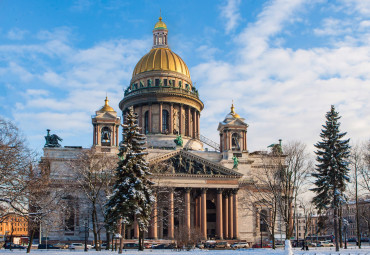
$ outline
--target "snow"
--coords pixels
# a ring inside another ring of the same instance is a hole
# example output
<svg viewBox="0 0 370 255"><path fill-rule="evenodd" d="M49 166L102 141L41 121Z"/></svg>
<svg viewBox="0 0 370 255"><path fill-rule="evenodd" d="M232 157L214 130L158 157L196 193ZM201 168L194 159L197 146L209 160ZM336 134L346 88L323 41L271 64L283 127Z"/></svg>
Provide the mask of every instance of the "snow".
<svg viewBox="0 0 370 255"><path fill-rule="evenodd" d="M182 255L240 255L244 254L249 255L269 255L267 254L285 255L287 252L280 248L276 250L268 249L250 249L228 250L203 250L197 249L190 251L159 250L153 250L149 249L140 252L136 250L124 250L122 254L127 255L172 255L170 254ZM349 249L341 249L339 253L335 252L335 247L325 248L310 248L310 251L301 251L299 247L292 250L295 255L329 255L333 254L352 255L370 255L370 246L367 246L360 250L355 247L349 247ZM71 255L80 254L109 255L118 254L118 252L107 251L103 251L97 252L91 249L89 252L85 252L82 250L75 251L63 250L58 251L54 250L31 250L30 254L37 255ZM25 250L21 251L13 250L14 251L4 250L0 250L0 254L11 254L15 255L26 254Z"/></svg>

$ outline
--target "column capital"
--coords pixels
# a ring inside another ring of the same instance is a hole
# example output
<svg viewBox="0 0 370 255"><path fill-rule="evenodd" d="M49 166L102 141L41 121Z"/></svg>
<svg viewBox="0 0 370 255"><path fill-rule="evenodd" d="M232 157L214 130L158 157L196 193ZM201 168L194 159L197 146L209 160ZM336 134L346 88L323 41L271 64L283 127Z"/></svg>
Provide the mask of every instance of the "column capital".
<svg viewBox="0 0 370 255"><path fill-rule="evenodd" d="M225 197L229 197L230 195L230 190L226 189L224 190L223 191L223 196Z"/></svg>
<svg viewBox="0 0 370 255"><path fill-rule="evenodd" d="M186 188L184 188L184 189L186 193L190 193L192 189L193 188L188 187Z"/></svg>
<svg viewBox="0 0 370 255"><path fill-rule="evenodd" d="M222 194L224 191L224 189L222 188L217 188L216 190L217 194Z"/></svg>
<svg viewBox="0 0 370 255"><path fill-rule="evenodd" d="M202 194L206 194L208 189L209 188L201 188L201 192Z"/></svg>
<svg viewBox="0 0 370 255"><path fill-rule="evenodd" d="M235 195L236 194L237 194L239 189L237 188L234 189L233 190L232 188L231 193Z"/></svg>

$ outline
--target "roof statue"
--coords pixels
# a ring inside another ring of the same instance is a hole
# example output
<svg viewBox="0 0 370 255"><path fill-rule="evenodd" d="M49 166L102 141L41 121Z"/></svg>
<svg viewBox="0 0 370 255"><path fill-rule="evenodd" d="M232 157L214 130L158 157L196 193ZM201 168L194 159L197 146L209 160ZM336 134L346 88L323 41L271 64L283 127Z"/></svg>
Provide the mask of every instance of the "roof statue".
<svg viewBox="0 0 370 255"><path fill-rule="evenodd" d="M272 144L267 147L270 148L271 148L272 153L275 154L281 154L283 153L282 148L282 144L281 146L282 139L279 139L279 144Z"/></svg>
<svg viewBox="0 0 370 255"><path fill-rule="evenodd" d="M50 129L47 129L47 135L45 137L46 142L45 143L44 147L61 147L61 146L58 142L58 141L62 141L64 140L57 135L55 134L50 135Z"/></svg>
<svg viewBox="0 0 370 255"><path fill-rule="evenodd" d="M178 135L174 141L176 145L182 147L183 145L183 140L181 135Z"/></svg>
<svg viewBox="0 0 370 255"><path fill-rule="evenodd" d="M232 158L233 160L233 169L237 169L239 162L238 157L234 155Z"/></svg>

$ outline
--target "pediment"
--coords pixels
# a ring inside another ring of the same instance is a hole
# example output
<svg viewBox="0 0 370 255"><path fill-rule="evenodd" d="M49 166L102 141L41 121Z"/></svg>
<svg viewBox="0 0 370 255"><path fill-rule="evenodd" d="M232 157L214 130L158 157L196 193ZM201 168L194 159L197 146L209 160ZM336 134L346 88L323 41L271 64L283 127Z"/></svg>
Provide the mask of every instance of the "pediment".
<svg viewBox="0 0 370 255"><path fill-rule="evenodd" d="M206 159L192 153L188 151L182 150L169 153L154 158L149 161L149 166L150 164L152 170L155 170L153 174L159 173L162 174L172 174L184 176L184 175L191 176L203 176L226 177L234 177L239 178L243 175L238 172Z"/></svg>
<svg viewBox="0 0 370 255"><path fill-rule="evenodd" d="M225 122L220 122L218 127L218 131L219 130L223 127L233 126L232 127L238 126L245 127L247 128L248 126L249 125L240 119L233 119L227 122L223 121Z"/></svg>
<svg viewBox="0 0 370 255"><path fill-rule="evenodd" d="M115 119L117 118L117 114L114 112L103 112L99 113L97 112L96 118L102 118L111 119Z"/></svg>

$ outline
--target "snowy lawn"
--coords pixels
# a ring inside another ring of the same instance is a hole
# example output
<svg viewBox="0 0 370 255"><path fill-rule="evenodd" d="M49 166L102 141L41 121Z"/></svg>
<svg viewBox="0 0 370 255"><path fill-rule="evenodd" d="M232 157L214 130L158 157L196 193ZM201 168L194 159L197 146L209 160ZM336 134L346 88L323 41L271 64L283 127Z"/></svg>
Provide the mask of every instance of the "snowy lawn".
<svg viewBox="0 0 370 255"><path fill-rule="evenodd" d="M124 250L123 254L128 255L168 255L172 254L181 255L187 255L191 254L196 255L209 255L213 254L218 255L240 255L244 254L251 255L269 255L267 254L285 255L284 250L280 249L275 250L269 249L250 249L228 250L201 250L197 249L190 251L157 250L151 250L149 249L142 252L135 250ZM328 255L332 254L351 255L370 255L370 247L366 247L360 250L353 247L347 250L343 249L337 254L332 246L331 248L316 248L309 251L302 251L299 249L294 249L294 255ZM119 252L103 251L97 252L93 250L85 253L83 250L79 251L59 250L61 251L51 250L31 250L30 254L37 255L71 255L80 254L111 255L116 254ZM11 254L15 255L20 254L26 254L25 250L14 250L12 251L0 249L0 254Z"/></svg>

